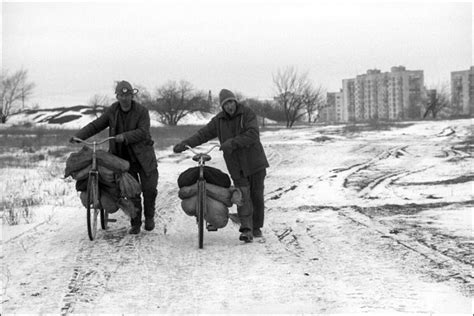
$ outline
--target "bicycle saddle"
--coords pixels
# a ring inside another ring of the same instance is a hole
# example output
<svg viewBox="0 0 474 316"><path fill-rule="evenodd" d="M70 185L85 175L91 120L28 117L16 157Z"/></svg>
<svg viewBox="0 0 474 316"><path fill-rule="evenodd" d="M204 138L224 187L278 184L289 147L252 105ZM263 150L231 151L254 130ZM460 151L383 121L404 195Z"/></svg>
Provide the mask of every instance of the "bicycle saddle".
<svg viewBox="0 0 474 316"><path fill-rule="evenodd" d="M196 154L192 159L197 162L199 162L202 156L202 160L205 162L211 160L211 156L207 154Z"/></svg>

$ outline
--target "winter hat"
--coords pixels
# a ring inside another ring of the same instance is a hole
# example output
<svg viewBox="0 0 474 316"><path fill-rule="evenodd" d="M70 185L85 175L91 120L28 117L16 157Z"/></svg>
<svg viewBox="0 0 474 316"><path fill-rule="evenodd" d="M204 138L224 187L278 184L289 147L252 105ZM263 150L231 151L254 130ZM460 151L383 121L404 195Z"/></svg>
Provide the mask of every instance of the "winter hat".
<svg viewBox="0 0 474 316"><path fill-rule="evenodd" d="M123 80L119 82L118 82L115 90L115 94L124 95L130 94L135 95L137 92L138 94L138 89L133 89L132 85L128 82Z"/></svg>
<svg viewBox="0 0 474 316"><path fill-rule="evenodd" d="M219 98L221 107L225 104L224 103L230 100L233 100L237 102L237 99L236 99L234 94L229 90L225 89L222 89L219 94Z"/></svg>

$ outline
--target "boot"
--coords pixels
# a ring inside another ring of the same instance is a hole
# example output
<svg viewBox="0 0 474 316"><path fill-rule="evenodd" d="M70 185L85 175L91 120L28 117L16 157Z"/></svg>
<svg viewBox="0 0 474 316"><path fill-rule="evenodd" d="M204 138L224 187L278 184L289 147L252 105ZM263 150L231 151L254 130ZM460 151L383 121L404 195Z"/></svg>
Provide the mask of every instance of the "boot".
<svg viewBox="0 0 474 316"><path fill-rule="evenodd" d="M152 231L155 227L155 225L154 218L145 218L145 230L150 231Z"/></svg>
<svg viewBox="0 0 474 316"><path fill-rule="evenodd" d="M257 238L262 237L262 232L260 228L254 228L253 231L253 236Z"/></svg>
<svg viewBox="0 0 474 316"><path fill-rule="evenodd" d="M129 231L129 234L135 234L133 235L139 234L141 230L141 226L137 225L133 226L132 226Z"/></svg>
<svg viewBox="0 0 474 316"><path fill-rule="evenodd" d="M248 229L244 229L239 238L239 240L243 241L247 243L249 243L253 241L253 235L252 230Z"/></svg>

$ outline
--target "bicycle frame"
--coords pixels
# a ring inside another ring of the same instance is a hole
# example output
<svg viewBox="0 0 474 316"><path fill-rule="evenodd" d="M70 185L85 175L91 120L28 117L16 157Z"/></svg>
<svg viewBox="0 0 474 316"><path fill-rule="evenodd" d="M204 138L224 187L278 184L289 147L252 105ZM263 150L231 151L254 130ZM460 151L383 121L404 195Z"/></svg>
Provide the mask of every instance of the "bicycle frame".
<svg viewBox="0 0 474 316"><path fill-rule="evenodd" d="M92 162L91 169L89 173L87 189L87 220L88 236L91 241L95 239L97 231L97 216L100 212L100 220L102 229L106 229L108 221L108 214L105 210L100 207L99 175L98 171L96 150L98 145L102 144L111 139L115 139L115 137L109 137L105 139L100 141L96 141L88 142L78 138L74 137L72 138L77 142L92 146Z"/></svg>
<svg viewBox="0 0 474 316"><path fill-rule="evenodd" d="M206 181L204 177L204 170L205 162L211 160L211 156L207 155L215 148L220 146L219 145L215 145L206 152L198 152L194 150L189 146L185 147L195 154L192 159L198 162L199 171L198 186L198 197L197 210L196 218L198 226L198 245L201 250L203 247L204 225L204 215L206 212L207 205L206 203L207 199L206 188Z"/></svg>

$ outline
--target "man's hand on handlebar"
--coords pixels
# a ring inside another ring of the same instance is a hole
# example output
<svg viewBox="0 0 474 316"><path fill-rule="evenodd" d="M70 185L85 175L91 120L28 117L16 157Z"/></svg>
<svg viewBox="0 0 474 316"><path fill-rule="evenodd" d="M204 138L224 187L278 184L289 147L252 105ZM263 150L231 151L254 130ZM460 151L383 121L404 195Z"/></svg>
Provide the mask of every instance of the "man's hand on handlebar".
<svg viewBox="0 0 474 316"><path fill-rule="evenodd" d="M73 138L72 136L69 140L69 142L73 144L78 143L79 143L81 142L77 139L79 138L77 138L73 136Z"/></svg>
<svg viewBox="0 0 474 316"><path fill-rule="evenodd" d="M119 135L115 135L115 142L119 143L123 143L125 140L125 138L123 134L117 134Z"/></svg>
<svg viewBox="0 0 474 316"><path fill-rule="evenodd" d="M182 142L177 144L173 147L173 152L176 153L180 153L186 150L187 148L187 144L186 144Z"/></svg>

